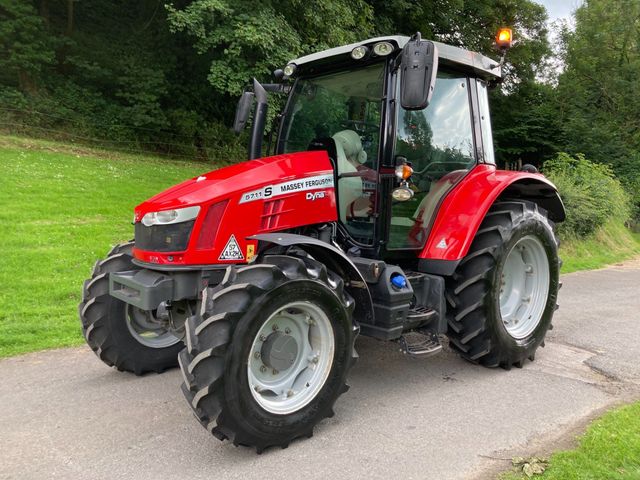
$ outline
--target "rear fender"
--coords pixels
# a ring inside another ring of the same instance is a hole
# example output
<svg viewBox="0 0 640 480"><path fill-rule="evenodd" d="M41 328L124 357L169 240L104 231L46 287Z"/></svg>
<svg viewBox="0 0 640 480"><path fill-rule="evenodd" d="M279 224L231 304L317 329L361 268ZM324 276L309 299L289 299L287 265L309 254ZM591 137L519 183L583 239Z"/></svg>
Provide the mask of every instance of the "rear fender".
<svg viewBox="0 0 640 480"><path fill-rule="evenodd" d="M548 211L550 219L556 223L565 220L565 208L554 184L542 175L535 173L497 170L491 165L478 165L444 198L433 222L428 239L420 255L420 271L442 275L452 275L459 261L466 256L473 240L488 211L495 202L501 199L523 199L532 201Z"/></svg>
<svg viewBox="0 0 640 480"><path fill-rule="evenodd" d="M269 233L265 234L254 235L249 239L285 247L294 246L300 248L317 260L325 265L330 270L342 277L345 281L345 289L355 300L354 320L356 324L363 323L374 324L374 310L370 292L367 284L361 273L345 253L332 245L322 241L301 235L285 233Z"/></svg>

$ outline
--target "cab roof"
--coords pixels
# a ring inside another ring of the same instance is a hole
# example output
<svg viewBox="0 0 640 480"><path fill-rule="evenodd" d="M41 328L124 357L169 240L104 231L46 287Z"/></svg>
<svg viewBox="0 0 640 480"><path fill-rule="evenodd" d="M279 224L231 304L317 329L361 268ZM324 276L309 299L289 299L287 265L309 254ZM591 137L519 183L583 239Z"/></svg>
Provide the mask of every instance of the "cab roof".
<svg viewBox="0 0 640 480"><path fill-rule="evenodd" d="M458 65L469 68L478 76L488 79L501 79L501 68L499 63L492 59L481 54L446 44L434 41L438 51L439 62L451 65ZM329 49L301 57L290 61L298 67L309 66L314 63L334 57L343 56L350 53L356 46L365 45L371 47L376 43L384 41L389 42L398 49L402 49L409 41L411 37L403 36L387 36L383 37L378 37Z"/></svg>

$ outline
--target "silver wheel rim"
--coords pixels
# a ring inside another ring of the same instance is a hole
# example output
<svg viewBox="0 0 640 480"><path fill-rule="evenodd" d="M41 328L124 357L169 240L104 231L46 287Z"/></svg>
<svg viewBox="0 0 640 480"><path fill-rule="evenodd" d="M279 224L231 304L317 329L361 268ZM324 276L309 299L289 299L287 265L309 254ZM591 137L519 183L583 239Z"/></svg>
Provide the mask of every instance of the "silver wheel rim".
<svg viewBox="0 0 640 480"><path fill-rule="evenodd" d="M326 382L332 367L335 345L333 330L330 320L323 310L309 302L300 301L290 303L280 308L266 320L255 337L248 359L247 372L251 394L257 403L265 410L271 413L282 415L290 414L301 409L312 401L318 394Z"/></svg>
<svg viewBox="0 0 640 480"><path fill-rule="evenodd" d="M502 270L500 294L500 313L503 324L507 332L515 339L522 339L530 335L540 323L547 301L550 276L548 258L544 246L537 237L529 235L522 238L516 243L508 254Z"/></svg>
<svg viewBox="0 0 640 480"><path fill-rule="evenodd" d="M129 331L139 344L152 348L166 348L176 344L181 341L171 331L155 318L152 311L143 310L128 304L126 314L126 323Z"/></svg>

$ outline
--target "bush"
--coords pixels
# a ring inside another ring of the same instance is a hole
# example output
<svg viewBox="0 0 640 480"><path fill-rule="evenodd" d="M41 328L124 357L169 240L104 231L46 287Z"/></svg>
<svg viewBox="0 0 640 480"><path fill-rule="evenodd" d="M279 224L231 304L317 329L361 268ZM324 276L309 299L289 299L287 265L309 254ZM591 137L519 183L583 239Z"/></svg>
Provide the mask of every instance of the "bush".
<svg viewBox="0 0 640 480"><path fill-rule="evenodd" d="M585 237L594 233L598 228L603 226L611 220L624 224L631 216L631 204L629 196L608 165L593 163L580 154L573 157L565 153L559 153L555 158L544 163L543 172L557 186L567 211L567 220L559 226L560 233L574 235L578 237Z"/></svg>

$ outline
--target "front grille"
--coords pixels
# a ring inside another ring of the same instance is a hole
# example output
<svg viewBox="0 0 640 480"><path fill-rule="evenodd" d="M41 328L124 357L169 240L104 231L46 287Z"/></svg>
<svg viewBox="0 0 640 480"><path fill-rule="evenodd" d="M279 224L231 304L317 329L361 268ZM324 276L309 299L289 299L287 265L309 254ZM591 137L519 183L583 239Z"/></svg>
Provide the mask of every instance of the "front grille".
<svg viewBox="0 0 640 480"><path fill-rule="evenodd" d="M146 226L140 222L135 223L135 247L142 250L160 252L174 252L186 250L195 220L177 223L174 224Z"/></svg>

